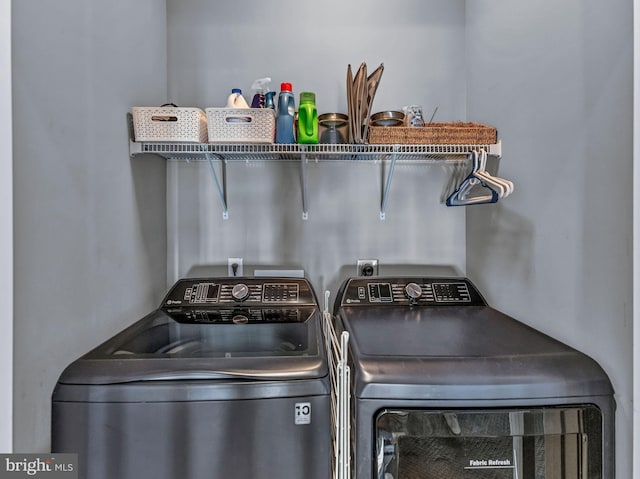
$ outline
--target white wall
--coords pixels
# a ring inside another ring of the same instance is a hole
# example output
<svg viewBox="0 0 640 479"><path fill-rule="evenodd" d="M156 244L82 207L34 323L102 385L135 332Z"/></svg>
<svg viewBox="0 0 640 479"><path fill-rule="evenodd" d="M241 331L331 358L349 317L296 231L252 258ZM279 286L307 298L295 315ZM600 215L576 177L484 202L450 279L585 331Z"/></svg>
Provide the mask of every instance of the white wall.
<svg viewBox="0 0 640 479"><path fill-rule="evenodd" d="M248 100L252 96L251 85L254 79L268 76L272 78L271 90L278 90L282 81L292 82L297 103L301 91L315 91L319 113L346 110L345 82L347 65L351 64L355 71L364 60L370 72L382 62L386 66L374 103L374 110L396 109L409 104L421 104L430 114L437 105L439 119L464 119L466 77L461 73L464 66L464 0L442 2L438 0L404 0L400 6L382 0L354 1L328 0L318 3L282 0L272 7L255 0L238 0L234 2L213 2L206 0L167 0L168 30L169 92L171 100L182 106L224 106L232 87L240 87Z"/></svg>
<svg viewBox="0 0 640 479"><path fill-rule="evenodd" d="M220 105L231 85L248 89L251 79L271 73L275 81L292 80L298 93L304 84L319 92L320 110L339 109L345 64L365 60L371 65L386 62L378 108L421 102L427 112L438 103L440 120L469 118L498 126L505 145L501 173L517 181L517 191L509 200L488 209L469 209L467 269L494 305L594 356L612 377L618 398L618 478L629 477L631 460L631 164L631 0L543 2L476 0L467 3L466 43L453 50L467 53L466 61L449 56L447 28L465 34L463 2L408 2L408 10L380 12L386 2L369 3L361 18L352 5L333 1L306 10L299 1L287 3L301 19L277 43L262 43L267 32L279 31L279 10L262 11L250 0L221 5L203 0L168 0L170 39L167 46L165 0L118 1L103 4L78 0L52 3L24 0L13 3L15 311L14 449L23 452L48 450L49 398L58 373L66 364L156 304L165 289L164 198L164 163L154 158L128 159L124 115L132 104L157 104L169 99L180 104ZM263 201L264 197L241 197L242 188L230 198L230 221L222 224L215 196L208 220L196 218L209 231L224 227L224 253L211 253L216 244L197 244L197 260L215 261L244 252L261 230L243 230L243 213ZM336 214L321 213L317 200L310 205L310 223L301 224L296 182L290 195L269 196L272 208L283 198L292 201L283 214L272 212L279 222L268 234L270 242L293 231L314 242L309 248L328 248L309 232L334 228L345 204L329 204ZM360 242L368 255L389 250L390 229L410 226L413 238L439 223L419 209L401 223L377 223L376 199L372 200ZM375 55L361 35L368 25L384 28L391 22L395 27L383 34L407 41L404 51L385 44L387 55ZM301 251L266 253L254 249L255 262L300 261ZM402 258L405 238L399 233L393 261L424 261L416 242ZM390 205L413 207L415 192L403 189L397 177ZM313 188L332 188L335 184L325 171L315 172ZM418 89L407 77L414 71L424 72L428 88ZM229 41L229 35L256 30L251 42ZM225 67L230 56L246 59L238 69ZM385 229L384 247L376 247L376 228ZM317 58L302 57L308 44L323 55ZM284 68L276 55L282 48L292 59ZM324 81L313 83L316 64L322 64ZM204 203L209 186L202 186L195 201ZM321 268L322 254L308 268ZM225 34L212 38L214 24ZM425 185L434 188L437 181L425 178ZM8 110L0 104L0 123ZM230 45L245 45L241 51L229 50ZM205 173L197 181L211 185ZM284 165L283 178L294 178ZM542 140L550 144L540 153ZM453 78L450 68L461 68Z"/></svg>
<svg viewBox="0 0 640 479"><path fill-rule="evenodd" d="M140 0L43 2L35 0L13 2L13 53L15 236L15 312L14 449L21 452L43 452L49 449L50 397L58 375L68 363L151 309L161 300L166 274L164 163L155 158L129 159L126 114L134 102L157 102L166 96L166 21L164 0Z"/></svg>
<svg viewBox="0 0 640 479"><path fill-rule="evenodd" d="M279 2L277 8L266 8L256 0L241 0L233 3L202 0L168 0L168 41L169 91L171 100L182 106L223 106L232 87L240 87L250 101L252 80L268 75L273 79L272 89L279 91L281 81L292 82L297 105L300 91L315 91L318 112L346 112L346 71L349 63L355 71L364 60L370 72L382 62L385 68L372 110L399 109L408 104L420 104L429 115L438 106L438 120L464 120L466 103L464 1L416 0L404 1L400 9L396 3L380 0L364 2L323 1L320 5L290 0ZM437 165L401 165L394 173L385 221L379 221L382 176L380 164L356 165L343 162L308 164L308 221L301 220L299 164L236 163L228 165L229 220L222 220L220 205L206 164L181 164L170 169L169 199L179 206L169 221L179 238L172 238L169 250L178 256L169 258L171 281L190 272L195 265L211 265L226 274L227 257L243 257L249 275L253 266L279 265L304 269L319 293L328 286L335 295L342 278L355 273L357 258L378 258L381 264L380 273L390 274L390 265L451 265L462 271L465 267L465 211L440 205L440 195L449 174Z"/></svg>
<svg viewBox="0 0 640 479"><path fill-rule="evenodd" d="M617 478L630 478L632 458L639 448L632 449L632 318L633 300L632 277L632 79L632 0L513 1L478 0L467 3L469 77L468 116L497 125L504 144L500 174L516 181L516 191L505 203L486 208L469 208L467 221L468 271L494 305L594 357L609 374L616 392L617 410L616 438Z"/></svg>
<svg viewBox="0 0 640 479"><path fill-rule="evenodd" d="M11 70L11 0L0 0L0 143L3 147L3 153L0 157L0 304L2 304L2 316L0 323L3 333L0 337L0 452L12 452L12 442L13 404L12 398L13 364L13 224L12 161Z"/></svg>
<svg viewBox="0 0 640 479"><path fill-rule="evenodd" d="M640 443L640 289L636 286L640 285L640 209L636 205L633 210L633 233L634 271L633 275L634 293L633 324L633 342L634 346L633 365L633 443L636 449ZM633 122L634 126L633 135L634 146L633 163L634 167L633 176L634 187L633 204L640 205L640 80L640 0L634 0L634 83ZM633 463L633 478L640 478L640 454L634 454Z"/></svg>

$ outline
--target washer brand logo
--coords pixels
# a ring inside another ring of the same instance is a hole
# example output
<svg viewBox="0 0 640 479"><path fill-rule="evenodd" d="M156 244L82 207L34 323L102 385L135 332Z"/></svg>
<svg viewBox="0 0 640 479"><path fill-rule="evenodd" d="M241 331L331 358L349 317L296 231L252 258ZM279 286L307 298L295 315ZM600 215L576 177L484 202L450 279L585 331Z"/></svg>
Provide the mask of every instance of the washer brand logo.
<svg viewBox="0 0 640 479"><path fill-rule="evenodd" d="M11 479L39 477L50 479L77 479L77 454L51 454L47 455L33 454L5 454L0 456L0 479Z"/></svg>
<svg viewBox="0 0 640 479"><path fill-rule="evenodd" d="M305 425L311 423L311 402L304 402L302 403L295 403L295 425Z"/></svg>

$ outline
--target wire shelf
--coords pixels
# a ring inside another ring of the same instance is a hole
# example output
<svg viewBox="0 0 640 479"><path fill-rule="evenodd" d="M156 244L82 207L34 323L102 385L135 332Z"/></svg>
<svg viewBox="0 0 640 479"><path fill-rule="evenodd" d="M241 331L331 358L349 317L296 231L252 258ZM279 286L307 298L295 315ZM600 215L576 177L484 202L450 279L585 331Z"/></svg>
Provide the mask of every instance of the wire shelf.
<svg viewBox="0 0 640 479"><path fill-rule="evenodd" d="M329 160L356 161L387 160L393 158L400 160L410 160L426 162L455 162L464 161L472 150L484 149L491 156L501 156L501 143L482 145L383 145L353 144L323 144L311 145L289 144L228 144L153 142L138 142L130 141L130 155L155 154L167 159L188 160L206 160L207 153L221 160L240 161L308 160L315 161Z"/></svg>
<svg viewBox="0 0 640 479"><path fill-rule="evenodd" d="M136 142L132 116L129 112L127 116L129 139L129 148L130 156L152 154L168 160L181 161L208 162L222 208L223 219L228 219L229 215L227 201L226 166L229 162L280 161L297 162L300 166L302 206L302 220L308 219L307 196L307 162L359 162L365 165L383 161L386 170L380 209L380 219L384 220L390 186L396 164L427 164L458 165L463 164L473 150L485 150L487 154L498 158L502 157L500 140L493 144L459 144L455 145L431 144L319 144L312 145L294 144L222 143L174 142L169 141L151 142Z"/></svg>

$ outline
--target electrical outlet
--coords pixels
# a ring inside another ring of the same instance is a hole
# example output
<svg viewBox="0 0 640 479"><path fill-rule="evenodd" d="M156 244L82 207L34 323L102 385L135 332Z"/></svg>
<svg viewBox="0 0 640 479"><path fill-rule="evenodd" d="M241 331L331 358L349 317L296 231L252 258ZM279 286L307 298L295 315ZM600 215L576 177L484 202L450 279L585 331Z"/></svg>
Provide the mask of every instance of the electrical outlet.
<svg viewBox="0 0 640 479"><path fill-rule="evenodd" d="M358 259L357 262L357 276L378 276L378 259Z"/></svg>
<svg viewBox="0 0 640 479"><path fill-rule="evenodd" d="M243 276L243 258L228 258L228 276L232 277L235 276Z"/></svg>

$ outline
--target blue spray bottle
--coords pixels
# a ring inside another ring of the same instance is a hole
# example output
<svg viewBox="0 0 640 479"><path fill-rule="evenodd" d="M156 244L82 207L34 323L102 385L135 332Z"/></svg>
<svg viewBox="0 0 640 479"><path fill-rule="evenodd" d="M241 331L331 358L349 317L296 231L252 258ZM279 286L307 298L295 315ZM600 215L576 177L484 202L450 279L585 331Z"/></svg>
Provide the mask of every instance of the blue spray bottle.
<svg viewBox="0 0 640 479"><path fill-rule="evenodd" d="M266 92L265 93L265 108L273 109L275 110L276 108L274 99L276 92L274 91L268 91Z"/></svg>

